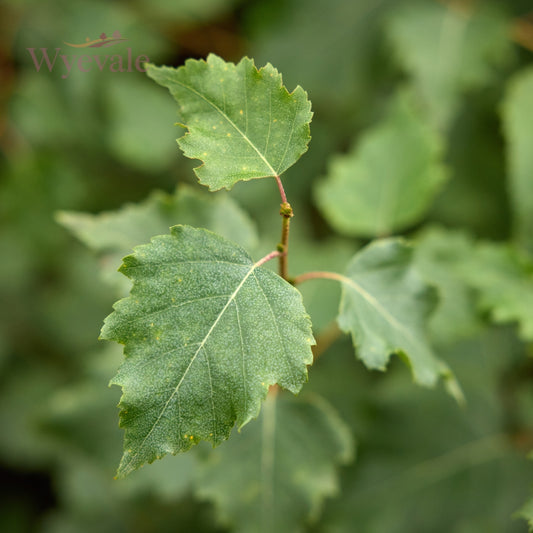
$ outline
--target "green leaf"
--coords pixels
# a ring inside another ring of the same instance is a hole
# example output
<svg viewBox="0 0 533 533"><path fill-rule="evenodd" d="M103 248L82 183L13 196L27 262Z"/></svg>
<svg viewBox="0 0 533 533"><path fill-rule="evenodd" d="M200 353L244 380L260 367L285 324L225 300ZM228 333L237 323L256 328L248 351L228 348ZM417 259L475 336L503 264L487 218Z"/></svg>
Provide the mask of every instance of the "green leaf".
<svg viewBox="0 0 533 533"><path fill-rule="evenodd" d="M87 213L62 211L57 213L56 219L88 247L97 252L100 257L104 278L115 285L126 279L119 276L116 271L123 257L139 244L148 242L152 236L167 233L170 227L179 223L202 227L215 232L249 249L254 249L257 244L257 231L251 219L231 198L221 193L215 195L202 191L196 191L187 186L180 186L172 195L156 190L143 202L136 204L128 204L116 211L108 211L94 215ZM129 288L129 284L123 284Z"/></svg>
<svg viewBox="0 0 533 533"><path fill-rule="evenodd" d="M439 301L429 320L429 330L431 340L440 346L449 345L478 331L482 324L477 312L474 292L461 276L460 271L470 259L474 242L464 232L446 230L442 228L432 227L424 229L417 237L414 257L415 265L425 282L437 289Z"/></svg>
<svg viewBox="0 0 533 533"><path fill-rule="evenodd" d="M123 386L121 405L121 425L125 430L125 452L117 474L120 478L142 465L166 454L185 451L202 439L217 445L227 438L235 421L240 428L257 415L270 385L276 383L296 394L308 376L306 366L312 362L311 346L314 342L308 318L298 291L271 271L254 262L242 248L209 231L175 225L169 235L154 237L150 244L137 247L134 254L125 258L121 271L133 281L131 296L115 304L115 311L105 321L100 337L125 344L126 359L112 383Z"/></svg>
<svg viewBox="0 0 533 533"><path fill-rule="evenodd" d="M194 169L200 181L214 191L223 188L230 189L237 181L278 176L295 163L306 150L310 139L309 126L312 115L305 91L299 86L290 94L282 84L282 77L272 65L268 64L258 70L251 59L245 57L236 65L225 61L211 53L206 60L187 60L184 66L177 68L148 66L147 74L158 83L168 88L178 103L180 119L188 131L177 142L188 158L203 160L203 165Z"/></svg>
<svg viewBox="0 0 533 533"><path fill-rule="evenodd" d="M286 0L281 2L249 4L247 11L250 30L246 37L250 39L249 46L257 62L270 61L284 73L284 78L290 85L298 83L305 87L313 97L313 105L319 104L321 118L339 117L329 127L331 137L337 135L346 126L353 126L353 119L367 112L377 100L384 97L380 88L388 73L389 62L383 49L383 17L396 4L398 0L359 0L352 2L337 0L328 3L325 10L323 0Z"/></svg>
<svg viewBox="0 0 533 533"><path fill-rule="evenodd" d="M157 87L144 77L134 78L118 77L107 88L103 95L108 112L109 120L105 133L109 149L118 160L129 167L136 167L142 171L152 173L165 170L174 161L176 150L175 144L172 140L173 128L168 119L174 108L172 100L168 96L159 91Z"/></svg>
<svg viewBox="0 0 533 533"><path fill-rule="evenodd" d="M463 266L461 276L478 291L480 307L489 312L496 323L518 322L520 337L526 341L533 341L533 262L520 251L509 245L503 244L483 243L471 250L471 259Z"/></svg>
<svg viewBox="0 0 533 533"><path fill-rule="evenodd" d="M435 125L445 129L458 108L463 92L485 86L498 74L498 70L512 58L512 44L509 38L509 22L506 16L493 6L482 5L478 8L449 5L436 2L412 2L402 7L390 17L388 27L392 48L403 67L412 77L420 100L426 107Z"/></svg>
<svg viewBox="0 0 533 533"><path fill-rule="evenodd" d="M516 235L518 242L533 255L533 154L531 148L531 139L533 135L533 67L522 71L511 81L504 103L503 112L504 124L508 145L509 185L510 197L512 201Z"/></svg>
<svg viewBox="0 0 533 533"><path fill-rule="evenodd" d="M304 522L317 518L323 499L336 493L338 488L336 467L351 460L353 450L353 443L350 432L331 406L317 396L302 399L281 395L271 396L266 401L258 421L248 426L238 435L234 435L226 445L210 453L207 462L201 466L197 492L199 496L214 501L222 522L237 532L294 533L302 531Z"/></svg>
<svg viewBox="0 0 533 533"><path fill-rule="evenodd" d="M348 154L334 157L330 165L327 178L319 183L315 191L315 200L325 217L337 231L349 235L370 237L387 235L410 226L422 218L430 206L446 177L441 161L442 148L440 137L427 126L421 118L409 94L401 91L395 98L384 121L363 135Z"/></svg>
<svg viewBox="0 0 533 533"><path fill-rule="evenodd" d="M413 265L413 248L399 240L389 239L374 242L355 255L348 267L347 274L343 281L343 290L338 320L340 328L351 335L359 357L368 368L385 370L391 354L395 353L401 356L411 368L415 381L426 386L433 386L440 375L452 379L451 374L444 363L435 356L427 340L426 323L437 302L436 291L424 283Z"/></svg>

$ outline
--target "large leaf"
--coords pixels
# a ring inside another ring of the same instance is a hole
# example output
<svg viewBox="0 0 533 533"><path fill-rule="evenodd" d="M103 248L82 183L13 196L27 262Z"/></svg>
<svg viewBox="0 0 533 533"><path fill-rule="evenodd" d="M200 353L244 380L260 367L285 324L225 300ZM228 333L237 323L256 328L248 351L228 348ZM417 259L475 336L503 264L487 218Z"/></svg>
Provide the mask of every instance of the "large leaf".
<svg viewBox="0 0 533 533"><path fill-rule="evenodd" d="M148 66L147 74L161 85L167 87L178 103L180 119L188 132L177 141L187 157L202 160L205 164L195 169L200 182L213 190L224 188L230 189L237 181L257 178L278 176L298 160L306 150L310 139L309 126L312 115L305 91L299 86L290 94L282 84L282 77L270 63L258 70L251 59L245 57L236 65L225 61L211 53L206 60L187 60L184 66L177 68Z"/></svg>
<svg viewBox="0 0 533 533"><path fill-rule="evenodd" d="M343 281L343 290L338 322L342 330L351 334L359 357L368 368L384 370L392 353L397 353L410 365L415 380L420 384L430 386L434 384L440 375L451 379L451 375L445 364L435 356L426 338L426 323L437 302L436 292L422 281L418 273L413 266L413 249L399 240L389 239L375 242L355 255L348 267L346 276Z"/></svg>
<svg viewBox="0 0 533 533"><path fill-rule="evenodd" d="M470 260L463 265L460 275L473 287L477 290L479 297L479 303L483 310L488 311L495 322L500 323L518 322L520 337L527 341L533 341L533 263L531 259L510 245L483 243L471 250Z"/></svg>
<svg viewBox="0 0 533 533"><path fill-rule="evenodd" d="M523 71L514 78L507 93L504 105L504 117L505 131L509 147L509 191L513 206L513 214L515 218L515 232L519 242L533 255L533 152L531 148L531 140L533 136L533 67Z"/></svg>
<svg viewBox="0 0 533 533"><path fill-rule="evenodd" d="M239 435L234 435L226 445L210 453L206 465L201 466L198 490L199 496L213 500L217 507L222 522L233 527L232 531L252 533L296 533L302 531L304 522L317 517L324 497L335 494L338 488L336 469L337 465L348 462L352 456L353 444L350 432L334 410L318 396L303 399L278 395L267 399L258 422L248 425Z"/></svg>
<svg viewBox="0 0 533 533"><path fill-rule="evenodd" d="M509 38L509 22L506 16L492 6L479 4L475 7L424 1L409 3L401 7L389 20L388 31L394 53L401 64L412 77L421 102L425 105L435 125L446 128L457 109L462 95L466 90L477 89L490 82L498 73L498 69L512 57L512 45Z"/></svg>
<svg viewBox="0 0 533 533"><path fill-rule="evenodd" d="M385 120L361 137L348 154L334 157L330 165L327 178L319 184L315 191L316 202L326 218L336 230L349 235L370 237L386 235L405 228L420 220L428 209L445 178L445 174L440 158L442 152L440 138L425 124L407 93L400 93L394 101Z"/></svg>
<svg viewBox="0 0 533 533"><path fill-rule="evenodd" d="M156 190L145 200L137 204L127 204L116 211L108 211L96 214L62 211L56 214L56 219L88 247L97 252L101 260L102 269L105 280L129 289L128 280L118 275L116 271L121 262L122 257L130 253L134 246L148 242L152 236L167 233L169 228L177 224L184 224L206 228L234 241L248 249L254 249L257 244L257 232L252 220L230 197L223 194L215 195L202 191L196 191L186 186L180 186L172 195Z"/></svg>
<svg viewBox="0 0 533 533"><path fill-rule="evenodd" d="M185 451L202 439L217 445L227 438L235 422L241 427L258 414L261 402L266 396L269 386L276 383L294 393L298 392L307 377L306 365L313 361L310 346L314 343L309 320L297 290L271 271L254 262L242 248L208 231L176 225L169 235L155 237L150 244L137 247L134 254L125 258L121 271L134 281L131 296L115 304L115 311L106 319L101 337L125 344L125 360L113 382L123 387L121 425L125 430L125 452L117 474L122 477L145 463L170 453Z"/></svg>

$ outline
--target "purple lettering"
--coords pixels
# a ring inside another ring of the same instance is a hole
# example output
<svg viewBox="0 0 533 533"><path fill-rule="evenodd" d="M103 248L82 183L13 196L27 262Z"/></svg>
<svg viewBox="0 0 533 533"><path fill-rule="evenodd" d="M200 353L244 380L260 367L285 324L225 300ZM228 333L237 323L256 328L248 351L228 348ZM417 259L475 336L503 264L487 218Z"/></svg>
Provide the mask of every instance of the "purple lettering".
<svg viewBox="0 0 533 533"><path fill-rule="evenodd" d="M31 56L35 66L36 70L39 72L44 60L45 61L49 71L51 72L55 64L58 54L61 49L55 47L56 53L52 62L51 62L47 52L47 48L41 48L42 56L41 60L39 63L36 57L34 52L35 48L27 48Z"/></svg>
<svg viewBox="0 0 533 533"><path fill-rule="evenodd" d="M139 55L136 59L135 64L136 69L140 72L146 72L146 69L144 69L141 67L141 63L147 63L150 61L148 57L148 56L143 55Z"/></svg>
<svg viewBox="0 0 533 533"><path fill-rule="evenodd" d="M64 55L59 56L61 57L65 65L67 70L67 74L65 76L65 74L61 76L63 79L67 79L69 75L73 65L74 65L76 58L76 56L73 56L72 61L69 65L67 58L67 57L68 56Z"/></svg>
<svg viewBox="0 0 533 533"><path fill-rule="evenodd" d="M130 47L128 47L127 50L127 63L128 65L127 72L132 72L132 51Z"/></svg>
<svg viewBox="0 0 533 533"><path fill-rule="evenodd" d="M101 57L96 55L92 57L94 58L94 59L97 64L100 71L103 71L109 57L107 54L105 57L103 63L101 63L100 58Z"/></svg>
<svg viewBox="0 0 533 533"><path fill-rule="evenodd" d="M88 72L90 71L90 67L88 68L84 68L83 62L88 62L88 63L92 62L92 58L87 55L83 55L79 57L78 62L78 69L83 72Z"/></svg>
<svg viewBox="0 0 533 533"><path fill-rule="evenodd" d="M123 66L122 63L122 58L121 56L117 54L118 55L114 55L109 59L113 62L110 65L110 71L113 72L124 72ZM118 59L113 59L116 58Z"/></svg>

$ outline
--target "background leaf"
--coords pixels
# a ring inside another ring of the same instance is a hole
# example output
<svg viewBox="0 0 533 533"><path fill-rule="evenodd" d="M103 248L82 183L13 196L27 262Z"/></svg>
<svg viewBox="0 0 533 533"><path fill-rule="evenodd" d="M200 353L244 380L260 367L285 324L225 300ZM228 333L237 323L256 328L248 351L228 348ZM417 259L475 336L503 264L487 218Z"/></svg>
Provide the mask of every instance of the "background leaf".
<svg viewBox="0 0 533 533"><path fill-rule="evenodd" d="M482 324L477 312L475 295L473 290L460 275L461 270L470 259L474 244L473 239L464 233L447 230L437 227L428 227L417 236L414 254L414 262L424 281L438 290L438 302L435 310L429 318L429 330L431 340L439 346L452 344L463 338L473 335L481 328Z"/></svg>
<svg viewBox="0 0 533 533"><path fill-rule="evenodd" d="M509 192L513 207L516 240L532 255L533 253L533 157L529 140L533 134L533 70L531 68L523 71L510 81L503 108L503 116L506 136L508 144Z"/></svg>
<svg viewBox="0 0 533 533"><path fill-rule="evenodd" d="M445 179L444 169L440 160L442 153L442 144L440 139L424 122L412 101L412 97L403 91L396 96L383 122L364 134L356 143L347 155L336 156L331 162L327 177L315 188L315 200L327 220L337 231L349 235L369 237L385 236L410 226L422 218Z"/></svg>
<svg viewBox="0 0 533 533"><path fill-rule="evenodd" d="M460 275L473 287L478 291L479 305L485 310L489 312L493 320L498 323L518 322L520 337L526 341L533 341L533 262L521 252L510 245L505 245L482 242L476 246L468 262L463 265Z"/></svg>
<svg viewBox="0 0 533 533"><path fill-rule="evenodd" d="M219 511L221 521L235 531L265 533L273 531L292 533L304 531L303 523L316 518L324 498L335 494L338 490L336 467L349 461L352 456L353 442L349 430L331 407L320 397L295 398L284 395L267 397L258 421L245 427L240 434L234 435L227 444L211 453L200 469L197 492L200 497L214 501Z"/></svg>
<svg viewBox="0 0 533 533"><path fill-rule="evenodd" d="M116 272L122 258L132 250L136 245L148 242L152 236L167 233L170 227L179 223L206 228L240 244L247 249L254 249L257 245L257 231L253 222L247 214L228 196L208 194L182 185L172 195L159 191L154 192L142 203L126 205L116 211L94 214L64 211L57 213L56 218L88 247L98 253L105 279L117 286L129 289L129 283Z"/></svg>
<svg viewBox="0 0 533 533"><path fill-rule="evenodd" d="M442 129L446 129L457 111L461 95L466 91L490 86L494 81L500 69L513 58L511 45L508 37L509 20L494 4L486 3L482 5L446 4L435 2L413 2L400 8L389 18L388 31L392 50L403 67L412 77L418 95L425 105L434 124Z"/></svg>

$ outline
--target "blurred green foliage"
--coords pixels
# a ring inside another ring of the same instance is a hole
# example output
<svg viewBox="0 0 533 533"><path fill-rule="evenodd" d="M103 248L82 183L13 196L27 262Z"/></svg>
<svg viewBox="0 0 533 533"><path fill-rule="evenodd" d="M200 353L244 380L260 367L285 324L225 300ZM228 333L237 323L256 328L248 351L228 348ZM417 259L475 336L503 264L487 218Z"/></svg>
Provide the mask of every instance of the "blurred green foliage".
<svg viewBox="0 0 533 533"><path fill-rule="evenodd" d="M163 225L192 221L202 227L210 223L198 214L208 209L191 170L196 165L178 152L175 105L169 95L141 73L79 72L74 68L66 80L58 70L37 72L26 48L67 48L63 41L78 43L118 29L128 42L105 50L147 55L154 64L180 65L188 57L204 57L210 51L235 62L244 54L279 68L290 91L299 83L308 93L314 110L311 147L299 164L287 171L284 183L295 213L291 238L291 273L324 268L341 271L369 234L347 231L350 237L335 234L315 198L332 162L351 157L351 147L365 146L373 132L387 125L387 113L398 89L414 95L418 114L443 148L436 164L445 166L448 181L417 201L424 205L396 221L417 244L416 260L424 279L438 288L442 297L430 323L430 336L439 356L453 368L465 393L466 405L462 410L441 389L428 390L413 386L408 371L395 360L386 374L370 372L354 360L349 338L334 339L329 326L338 298L339 289L315 284L301 288L316 331L333 342L315 364L302 396L320 393L335 407L359 444L357 460L340 471L339 493L328 500L309 532L409 533L415 531L466 533L527 531L526 521L511 517L516 512L533 522L532 503L525 505L533 478L533 464L525 458L533 443L532 305L533 165L532 21L528 0L497 2L410 0L285 0L224 0L107 2L83 0L5 0L0 7L0 429L0 530L14 533L224 531L204 483L210 460L197 467L209 453L201 447L197 454L168 457L118 482L112 479L122 452L122 433L117 426L119 389L106 386L122 359L121 350L97 341L102 320L124 288L111 272L120 265L116 249L82 244L57 222L60 212L118 210L125 202L141 202L134 210L158 212ZM249 246L268 253L278 240L278 192L272 180L237 184L231 194L250 227ZM175 185L189 184L199 210L172 218ZM385 142L375 172L394 174L394 161ZM138 234L139 244L149 237L141 221L137 232L116 245L125 255ZM103 220L85 215L69 222L83 242L83 227ZM222 210L229 200L218 193L216 208ZM385 230L393 234L398 227L392 221ZM104 223L97 230L110 237Z"/></svg>

